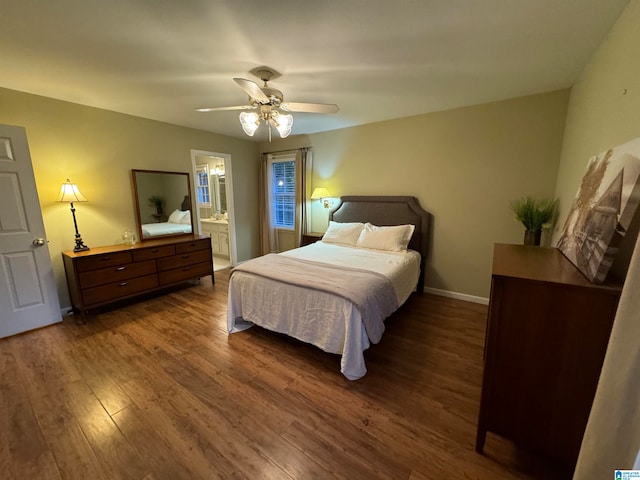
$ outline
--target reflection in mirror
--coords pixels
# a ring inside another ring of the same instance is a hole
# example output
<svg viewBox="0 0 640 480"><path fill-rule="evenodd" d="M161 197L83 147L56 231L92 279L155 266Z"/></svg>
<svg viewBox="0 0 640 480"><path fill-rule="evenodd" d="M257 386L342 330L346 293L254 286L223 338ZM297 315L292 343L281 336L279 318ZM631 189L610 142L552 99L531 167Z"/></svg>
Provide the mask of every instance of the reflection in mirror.
<svg viewBox="0 0 640 480"><path fill-rule="evenodd" d="M193 231L193 222L191 212L191 198L189 174L184 172L173 172L142 170L132 170L132 176L137 216L139 238L143 240L163 236L191 234Z"/></svg>
<svg viewBox="0 0 640 480"><path fill-rule="evenodd" d="M225 176L213 174L211 178L213 208L216 213L220 213L224 214L227 210L226 201Z"/></svg>
<svg viewBox="0 0 640 480"><path fill-rule="evenodd" d="M224 159L218 157L196 156L197 190L197 206L199 207L201 218L206 219L219 219L226 218L227 208Z"/></svg>

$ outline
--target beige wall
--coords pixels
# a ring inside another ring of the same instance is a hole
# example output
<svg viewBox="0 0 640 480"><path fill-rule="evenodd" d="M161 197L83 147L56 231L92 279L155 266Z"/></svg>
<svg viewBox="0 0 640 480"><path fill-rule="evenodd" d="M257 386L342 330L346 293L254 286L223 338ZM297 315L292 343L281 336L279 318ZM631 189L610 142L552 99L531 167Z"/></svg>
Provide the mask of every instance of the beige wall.
<svg viewBox="0 0 640 480"><path fill-rule="evenodd" d="M526 194L542 197L553 197L558 169L569 91L564 90L505 101L416 116L311 135L292 137L261 144L261 152L277 151L312 145L314 167L313 186L327 187L335 196L359 194L415 195L423 207L434 215L432 253L428 261L426 285L433 288L487 298L489 293L492 252L494 242L521 243L525 232L509 210L509 202ZM326 230L327 214L314 204L312 230Z"/></svg>
<svg viewBox="0 0 640 480"><path fill-rule="evenodd" d="M26 127L35 175L61 306L69 306L68 294L60 252L74 248L73 224L68 205L54 202L61 184L67 177L77 184L89 203L75 204L80 233L88 247L122 243L121 235L125 229L136 231L130 169L149 169L191 172L191 149L227 153L232 156L236 234L239 260L251 258L259 253L258 234L257 194L259 163L258 145L252 142L56 100L0 88L0 123Z"/></svg>
<svg viewBox="0 0 640 480"><path fill-rule="evenodd" d="M304 136L299 136L260 145L260 151L277 151L303 146L314 147L314 186L327 186L334 195L365 194L415 195L434 216L432 252L426 279L428 287L488 298L493 242L521 243L524 231L509 211L509 202L522 195L551 196L555 187L568 95L568 91L560 91ZM91 202L77 205L78 224L86 244L95 246L121 242L122 231L135 226L129 169L133 168L190 171L190 149L228 153L232 155L238 252L239 261L258 255L258 147L255 143L0 88L0 123L26 126L62 306L69 304L59 252L73 247L72 225L68 206L53 202L62 181L69 176ZM311 230L324 231L327 223L327 211L314 204ZM120 186L114 196L113 185Z"/></svg>
<svg viewBox="0 0 640 480"><path fill-rule="evenodd" d="M567 118L567 124L556 190L562 205L562 221L570 207L590 157L605 150L640 136L640 57L637 52L640 41L640 0L631 0L606 40L602 43L572 90ZM574 478L584 480L607 478L616 469L631 469L636 453L640 447L640 410L638 402L638 340L639 336L637 291L639 278L636 265L630 268L631 285L625 285L624 297L616 321L599 386Z"/></svg>
<svg viewBox="0 0 640 480"><path fill-rule="evenodd" d="M640 29L636 27L640 17L640 5L638 1L632 1L606 39L593 57L572 89L567 117L566 128L556 189L556 195L560 199L561 215L555 233L557 237L572 203L586 169L589 158L610 148L640 136L640 62L638 58L638 45L640 45Z"/></svg>

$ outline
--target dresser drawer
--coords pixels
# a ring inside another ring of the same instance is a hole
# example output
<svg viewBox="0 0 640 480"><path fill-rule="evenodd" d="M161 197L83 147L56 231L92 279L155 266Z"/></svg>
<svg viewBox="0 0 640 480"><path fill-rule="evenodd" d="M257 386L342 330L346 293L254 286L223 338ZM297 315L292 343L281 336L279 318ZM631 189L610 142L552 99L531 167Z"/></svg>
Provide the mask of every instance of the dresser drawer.
<svg viewBox="0 0 640 480"><path fill-rule="evenodd" d="M84 272L79 274L80 287L84 289L137 277L152 274L156 272L156 264L154 260L147 260L147 261L115 266Z"/></svg>
<svg viewBox="0 0 640 480"><path fill-rule="evenodd" d="M126 280L83 290L82 294L84 303L87 306L125 297L132 294L152 289L158 286L158 282L157 275L153 274Z"/></svg>
<svg viewBox="0 0 640 480"><path fill-rule="evenodd" d="M127 251L125 252L118 252L106 254L101 254L83 258L76 259L76 268L79 273L111 266L116 266L130 263L132 260L131 252Z"/></svg>
<svg viewBox="0 0 640 480"><path fill-rule="evenodd" d="M163 258L158 260L158 271L165 271L201 262L212 261L211 252L208 248L207 250L199 250L172 256L172 257ZM206 240L207 244L210 241Z"/></svg>
<svg viewBox="0 0 640 480"><path fill-rule="evenodd" d="M173 255L176 253L173 245L167 245L165 246L161 246L142 249L134 251L133 254L134 261L139 261L159 258Z"/></svg>
<svg viewBox="0 0 640 480"><path fill-rule="evenodd" d="M160 272L158 276L160 285L166 285L195 277L208 275L212 273L212 265L210 261L186 266L176 269Z"/></svg>
<svg viewBox="0 0 640 480"><path fill-rule="evenodd" d="M210 249L210 241L209 237L204 239L196 240L191 242L187 242L181 243L175 245L176 249L176 254L184 253L189 252L206 249Z"/></svg>

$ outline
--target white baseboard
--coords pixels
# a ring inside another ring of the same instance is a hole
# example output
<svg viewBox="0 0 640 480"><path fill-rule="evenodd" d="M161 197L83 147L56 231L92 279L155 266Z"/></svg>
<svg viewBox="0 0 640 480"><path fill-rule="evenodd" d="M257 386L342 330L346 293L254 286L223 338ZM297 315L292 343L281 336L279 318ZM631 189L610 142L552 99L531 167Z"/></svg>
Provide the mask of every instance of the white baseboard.
<svg viewBox="0 0 640 480"><path fill-rule="evenodd" d="M487 305L489 304L489 299L487 298L465 294L443 290L429 287L424 287L423 292L437 295L469 302Z"/></svg>

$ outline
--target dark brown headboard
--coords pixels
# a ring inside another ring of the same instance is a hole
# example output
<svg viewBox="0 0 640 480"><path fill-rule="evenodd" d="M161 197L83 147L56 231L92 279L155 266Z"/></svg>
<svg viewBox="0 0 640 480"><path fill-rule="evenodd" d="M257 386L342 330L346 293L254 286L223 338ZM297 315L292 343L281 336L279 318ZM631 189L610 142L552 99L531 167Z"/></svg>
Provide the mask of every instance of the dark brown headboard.
<svg viewBox="0 0 640 480"><path fill-rule="evenodd" d="M367 222L380 226L389 226L407 224L415 224L415 230L408 247L421 253L421 272L417 288L419 292L423 292L426 259L429 252L431 214L423 209L416 198L411 196L342 196L338 206L329 213L329 219L338 222Z"/></svg>
<svg viewBox="0 0 640 480"><path fill-rule="evenodd" d="M190 196L188 195L186 195L183 200L182 204L181 205L181 210L183 211L190 210L191 208L191 203Z"/></svg>

